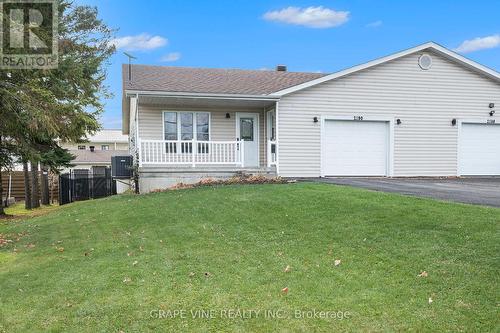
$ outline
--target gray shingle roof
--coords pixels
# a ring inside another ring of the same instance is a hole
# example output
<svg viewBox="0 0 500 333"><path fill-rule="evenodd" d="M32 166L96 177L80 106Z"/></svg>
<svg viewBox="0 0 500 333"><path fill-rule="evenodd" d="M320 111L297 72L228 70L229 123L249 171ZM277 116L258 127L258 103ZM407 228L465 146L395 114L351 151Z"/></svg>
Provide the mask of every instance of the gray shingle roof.
<svg viewBox="0 0 500 333"><path fill-rule="evenodd" d="M265 95L309 81L327 75L323 73L287 72L256 70L226 69L217 69L137 65L132 65L132 80L128 81L128 65L123 64L122 68L124 88L131 90L177 92L195 93L230 94L259 95Z"/></svg>

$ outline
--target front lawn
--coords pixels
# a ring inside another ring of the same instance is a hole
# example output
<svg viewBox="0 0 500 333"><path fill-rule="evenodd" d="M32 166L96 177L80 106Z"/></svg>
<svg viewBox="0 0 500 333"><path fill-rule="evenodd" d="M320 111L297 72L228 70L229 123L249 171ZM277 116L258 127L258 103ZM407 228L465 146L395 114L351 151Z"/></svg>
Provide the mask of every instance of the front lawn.
<svg viewBox="0 0 500 333"><path fill-rule="evenodd" d="M500 209L463 205L321 184L289 184L285 185L254 185L191 189L137 196L126 195L66 205L47 215L25 220L5 220L0 222L0 235L13 241L0 248L0 332L45 331L127 332L162 331L346 331L493 331L499 328L498 305L499 296ZM329 318L308 318L314 311L328 313ZM417 276L425 271L428 276Z"/></svg>

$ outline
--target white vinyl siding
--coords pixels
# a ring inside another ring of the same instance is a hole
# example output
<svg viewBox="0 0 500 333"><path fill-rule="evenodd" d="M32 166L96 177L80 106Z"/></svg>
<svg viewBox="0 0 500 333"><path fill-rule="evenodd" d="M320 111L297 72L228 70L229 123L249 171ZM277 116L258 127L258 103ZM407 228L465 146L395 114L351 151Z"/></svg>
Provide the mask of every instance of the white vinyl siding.
<svg viewBox="0 0 500 333"><path fill-rule="evenodd" d="M467 118L488 117L488 103L500 104L500 84L432 52L426 52L433 57L432 69L422 70L417 63L421 53L416 53L340 78L330 81L285 96L279 101L278 118L278 131L280 175L287 177L303 176L308 177L319 177L321 170L321 122L314 123L312 118L324 116L380 116L401 119L401 125L394 125L394 147L393 176L457 176L457 146L458 126L452 126L451 121L455 118Z"/></svg>

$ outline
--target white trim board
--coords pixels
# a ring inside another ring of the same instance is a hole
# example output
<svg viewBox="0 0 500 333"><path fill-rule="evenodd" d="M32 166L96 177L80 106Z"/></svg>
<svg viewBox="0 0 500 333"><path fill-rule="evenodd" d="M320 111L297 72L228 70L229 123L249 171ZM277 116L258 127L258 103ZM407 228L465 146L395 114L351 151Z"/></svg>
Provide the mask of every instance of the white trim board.
<svg viewBox="0 0 500 333"><path fill-rule="evenodd" d="M371 67L375 66L418 52L429 49L434 51L441 55L462 65L478 72L497 81L500 81L500 73L496 71L464 57L434 42L429 42L403 51L402 51L380 58L328 75L285 89L273 93L268 96L281 96L314 86L318 84L342 77Z"/></svg>
<svg viewBox="0 0 500 333"><path fill-rule="evenodd" d="M371 122L384 122L388 123L389 136L387 160L387 177L393 177L394 173L394 134L395 118L393 117L372 115L370 116L363 116L363 120L356 120L357 115L344 115L340 116L321 116L320 133L320 177L326 177L325 170L324 160L325 156L325 123L327 120L348 121Z"/></svg>

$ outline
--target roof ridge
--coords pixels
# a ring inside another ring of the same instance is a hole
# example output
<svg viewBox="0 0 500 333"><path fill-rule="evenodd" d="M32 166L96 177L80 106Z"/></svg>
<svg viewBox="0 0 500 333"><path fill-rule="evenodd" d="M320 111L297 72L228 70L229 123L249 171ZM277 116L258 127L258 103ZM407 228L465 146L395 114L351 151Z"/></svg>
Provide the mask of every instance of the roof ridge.
<svg viewBox="0 0 500 333"><path fill-rule="evenodd" d="M310 74L319 75L327 75L331 73L316 72L300 71L278 71L271 69L255 69L233 68L227 68L205 67L181 66L165 66L161 65L139 64L131 64L132 67L150 67L154 68L175 69L199 70L222 71L235 71L265 73L267 72L276 73ZM127 67L130 65L122 63L122 67Z"/></svg>

